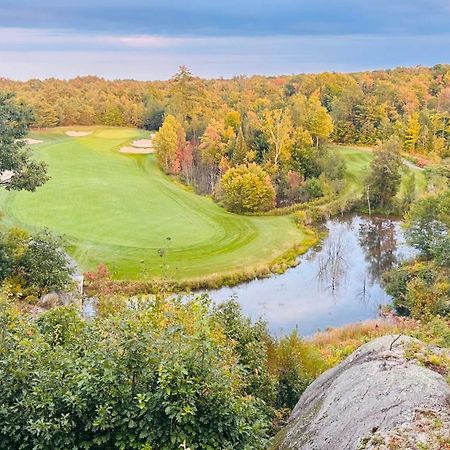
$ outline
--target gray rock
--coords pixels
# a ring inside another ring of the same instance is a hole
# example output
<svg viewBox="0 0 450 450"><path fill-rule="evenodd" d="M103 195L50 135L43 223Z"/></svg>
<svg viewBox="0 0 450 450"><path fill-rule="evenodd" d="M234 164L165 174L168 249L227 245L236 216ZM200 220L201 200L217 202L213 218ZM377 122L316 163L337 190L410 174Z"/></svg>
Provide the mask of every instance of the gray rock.
<svg viewBox="0 0 450 450"><path fill-rule="evenodd" d="M339 365L325 372L308 387L294 409L287 426L275 439L274 450L318 450L387 449L391 438L395 437L397 448L441 448L439 443L441 439L446 439L450 428L450 388L442 375L418 364L415 360L405 358L405 349L413 345L421 345L420 341L403 336L393 343L396 336L383 336L362 346ZM432 430L424 430L427 426L439 428L435 432L440 435L433 441ZM416 447L419 441L427 445L426 447Z"/></svg>
<svg viewBox="0 0 450 450"><path fill-rule="evenodd" d="M44 309L44 310L52 308L61 305L61 300L59 294L55 292L51 292L42 296L39 301L38 304L39 307Z"/></svg>

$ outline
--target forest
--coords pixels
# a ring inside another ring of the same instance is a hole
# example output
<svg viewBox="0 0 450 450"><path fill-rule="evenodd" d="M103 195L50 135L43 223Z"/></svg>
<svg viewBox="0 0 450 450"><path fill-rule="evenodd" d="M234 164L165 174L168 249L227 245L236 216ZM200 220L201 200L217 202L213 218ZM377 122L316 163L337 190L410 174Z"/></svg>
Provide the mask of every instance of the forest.
<svg viewBox="0 0 450 450"><path fill-rule="evenodd" d="M19 100L31 106L35 114L34 126L40 128L74 125L102 125L139 127L156 132L154 142L160 164L164 171L177 176L203 194L211 194L229 210L244 213L253 213L310 201L327 195L337 195L343 191L344 163L328 144L356 144L362 146L373 146L390 140L394 149L420 166L450 156L450 65L438 65L431 68L419 67L346 74L328 73L272 77L257 76L210 80L196 77L184 66L168 81L143 82L131 80L110 81L95 77L79 77L69 80L48 79L19 82L4 79L0 80L0 90L14 92Z"/></svg>

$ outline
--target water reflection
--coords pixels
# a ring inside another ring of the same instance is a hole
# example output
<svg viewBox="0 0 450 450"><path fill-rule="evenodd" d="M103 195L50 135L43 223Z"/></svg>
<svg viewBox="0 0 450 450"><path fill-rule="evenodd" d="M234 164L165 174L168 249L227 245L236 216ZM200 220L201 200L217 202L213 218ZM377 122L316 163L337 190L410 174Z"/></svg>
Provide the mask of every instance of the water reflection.
<svg viewBox="0 0 450 450"><path fill-rule="evenodd" d="M379 218L365 218L354 216L327 222L328 235L320 248L311 251L302 257L299 265L283 274L260 280L256 280L233 287L209 291L210 296L216 301L222 301L233 296L237 298L245 313L255 319L261 317L267 321L272 332L278 334L287 333L297 327L302 335L309 335L318 330L375 317L380 305L388 304L392 301L380 284L381 273L394 265L400 260L413 255L413 250L405 245L399 223L391 219Z"/></svg>
<svg viewBox="0 0 450 450"><path fill-rule="evenodd" d="M359 241L361 246L366 254L365 258L368 265L368 274L373 282L380 278L383 272L390 269L396 264L398 259L396 254L397 246L398 224L391 220L380 218L372 218L374 219L361 221L359 228Z"/></svg>

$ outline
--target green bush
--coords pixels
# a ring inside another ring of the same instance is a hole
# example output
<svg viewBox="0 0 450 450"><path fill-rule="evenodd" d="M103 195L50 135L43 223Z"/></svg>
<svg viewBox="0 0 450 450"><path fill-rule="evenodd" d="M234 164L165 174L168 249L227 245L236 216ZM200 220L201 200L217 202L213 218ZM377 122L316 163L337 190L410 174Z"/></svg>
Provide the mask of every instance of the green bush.
<svg viewBox="0 0 450 450"><path fill-rule="evenodd" d="M393 297L393 303L395 307L400 314L408 315L418 319L425 317L429 318L436 315L450 315L450 273L448 269L444 269L432 262L420 261L415 261L402 266L385 273L383 277L387 293Z"/></svg>
<svg viewBox="0 0 450 450"><path fill-rule="evenodd" d="M25 231L15 228L0 232L0 283L9 278L13 285L18 283L27 290L35 291L38 295L53 290L61 290L67 287L71 280L72 269L70 268L68 259L62 248L62 244L60 240L47 231L43 231L30 235Z"/></svg>
<svg viewBox="0 0 450 450"><path fill-rule="evenodd" d="M268 418L262 411L263 403L243 390L242 369L236 360L230 343L208 315L208 304L200 298L185 304L177 303L159 304L148 302L133 311L126 308L92 321L80 320L75 309L60 307L42 315L37 322L30 321L3 302L0 306L0 432L0 448L21 450L96 449L177 449L183 444L192 449L265 449Z"/></svg>

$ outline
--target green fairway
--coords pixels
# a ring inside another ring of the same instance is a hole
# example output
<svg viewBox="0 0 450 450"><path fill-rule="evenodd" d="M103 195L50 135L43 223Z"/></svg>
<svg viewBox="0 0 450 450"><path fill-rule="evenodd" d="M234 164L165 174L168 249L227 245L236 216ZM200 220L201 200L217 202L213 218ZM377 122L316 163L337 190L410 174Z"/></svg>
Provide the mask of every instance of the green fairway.
<svg viewBox="0 0 450 450"><path fill-rule="evenodd" d="M66 128L37 133L31 133L30 137L43 140L42 144L34 146L36 156L48 163L51 180L35 192L0 192L0 206L6 213L6 222L30 229L45 227L65 237L69 251L82 270L92 270L100 263L105 263L117 279L130 279L158 277L163 275L179 280L186 280L233 273L266 265L302 241L303 237L290 216L278 217L245 217L228 213L208 198L198 196L163 174L157 166L154 155L130 155L118 153L119 148L135 139L144 137L144 132L135 129L90 127L94 134L82 137L70 137L65 134Z"/></svg>
<svg viewBox="0 0 450 450"><path fill-rule="evenodd" d="M341 146L333 145L332 148L336 149L346 162L346 178L349 183L348 190L359 192L363 189L363 181L370 169L370 165L373 155L372 148L368 147L348 146ZM413 172L415 176L417 193L420 194L424 192L426 188L426 180L422 170L419 168L409 167L405 164L404 168L402 185L401 185L399 194L402 195L403 183L407 174Z"/></svg>

